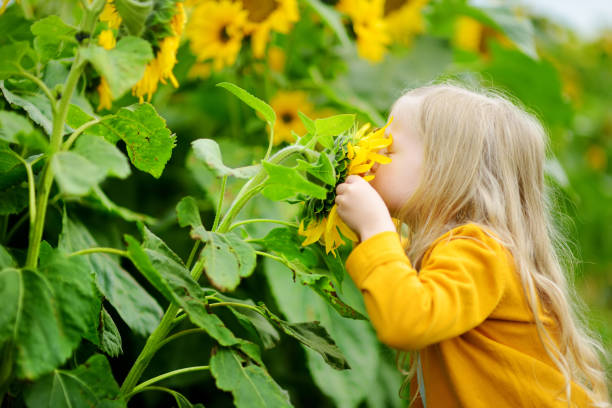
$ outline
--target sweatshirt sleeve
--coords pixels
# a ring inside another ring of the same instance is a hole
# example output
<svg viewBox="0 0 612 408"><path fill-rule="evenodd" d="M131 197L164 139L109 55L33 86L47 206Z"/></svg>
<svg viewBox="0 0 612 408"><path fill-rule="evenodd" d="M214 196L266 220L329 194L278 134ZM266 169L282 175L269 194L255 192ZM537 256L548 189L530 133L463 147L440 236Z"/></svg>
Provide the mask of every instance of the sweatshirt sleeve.
<svg viewBox="0 0 612 408"><path fill-rule="evenodd" d="M359 244L351 253L346 263L346 269L363 295L367 311L380 341L396 349L417 350L446 339L458 336L477 326L487 318L500 302L506 285L506 276L509 267L507 258L501 246L484 234L471 234L466 230L458 237L437 242L423 260L419 275L412 266L402 247L397 233L388 231L380 233Z"/></svg>

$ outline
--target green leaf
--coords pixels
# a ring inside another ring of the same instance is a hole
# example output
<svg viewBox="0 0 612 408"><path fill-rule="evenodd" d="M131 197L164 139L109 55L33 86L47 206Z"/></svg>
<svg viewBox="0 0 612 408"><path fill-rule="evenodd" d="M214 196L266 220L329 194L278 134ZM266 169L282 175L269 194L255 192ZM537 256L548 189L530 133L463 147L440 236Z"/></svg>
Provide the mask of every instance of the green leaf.
<svg viewBox="0 0 612 408"><path fill-rule="evenodd" d="M221 348L210 359L211 374L215 377L217 388L233 393L234 405L239 408L246 407L250 408L263 407L269 408L276 407L292 407L291 403L287 392L276 383L265 369L248 361L235 351Z"/></svg>
<svg viewBox="0 0 612 408"><path fill-rule="evenodd" d="M29 195L28 188L18 185L0 191L2 198L0 201L0 215L18 214L19 213L28 206L29 201Z"/></svg>
<svg viewBox="0 0 612 408"><path fill-rule="evenodd" d="M40 272L28 269L5 268L0 273L0 296L3 300L3 312L0 316L0 344L14 347L13 357L16 365L17 378L34 379L52 370L65 361L76 347L82 337L96 328L100 309L100 301L96 295L93 284L93 276L77 262L65 257L46 245L41 245L41 261L46 258Z"/></svg>
<svg viewBox="0 0 612 408"><path fill-rule="evenodd" d="M315 12L319 14L322 19L332 30L335 33L343 47L345 47L351 44L351 42L345 29L339 12L332 7L317 0L306 0L306 2Z"/></svg>
<svg viewBox="0 0 612 408"><path fill-rule="evenodd" d="M17 263L12 256L4 246L0 245L0 269L2 269L12 267L18 267Z"/></svg>
<svg viewBox="0 0 612 408"><path fill-rule="evenodd" d="M128 160L118 148L101 137L85 134L80 136L77 140L73 151L87 159L96 166L99 174L114 176L121 178L126 178L131 172Z"/></svg>
<svg viewBox="0 0 612 408"><path fill-rule="evenodd" d="M299 193L322 199L326 197L327 193L326 189L307 180L300 174L299 170L295 168L291 168L267 162L262 163L269 176L265 182L262 194L266 197L272 200L277 201L283 200L291 197Z"/></svg>
<svg viewBox="0 0 612 408"><path fill-rule="evenodd" d="M300 111L298 111L298 115L301 121L304 125L307 132L313 135L317 132L316 131L315 121L310 118L304 114Z"/></svg>
<svg viewBox="0 0 612 408"><path fill-rule="evenodd" d="M200 160L218 177L231 176L244 179L248 179L257 174L261 167L257 165L248 166L236 168L232 168L225 166L222 160L222 155L219 147L216 141L209 139L199 139L192 142L195 156Z"/></svg>
<svg viewBox="0 0 612 408"><path fill-rule="evenodd" d="M271 127L274 126L276 119L276 114L271 106L262 100L254 96L243 89L232 83L226 82L216 84L219 86L229 91L249 106L261 114Z"/></svg>
<svg viewBox="0 0 612 408"><path fill-rule="evenodd" d="M264 259L264 269L271 292L280 310L290 323L299 322L316 319L326 328L351 367L351 370L336 370L326 363L319 354L304 345L307 366L317 387L334 402L333 406L350 407L357 407L368 395L378 376L379 351L377 338L370 324L366 321L343 318L316 294L311 290L300 285L295 285L287 276L288 269L274 260ZM343 282L343 293L349 292L348 288L354 285L348 276ZM354 288L357 296L362 296L357 288Z"/></svg>
<svg viewBox="0 0 612 408"><path fill-rule="evenodd" d="M150 334L160 322L162 314L162 310L158 303L126 270L121 267L119 258L111 254L103 253L96 253L74 257L87 263L87 268L95 273L97 288L115 309L119 315L135 333L145 336ZM99 247L97 242L85 226L77 220L69 218L64 211L62 222L62 231L59 238L59 248L65 252L70 253L89 248Z"/></svg>
<svg viewBox="0 0 612 408"><path fill-rule="evenodd" d="M0 87L7 101L24 109L32 121L42 127L49 136L52 132L52 125L53 115L51 106L48 98L42 93L19 89L11 90L7 89L3 80L0 80Z"/></svg>
<svg viewBox="0 0 612 408"><path fill-rule="evenodd" d="M220 344L228 346L239 343L233 334L216 315L208 313L206 309L207 302L205 292L192 278L184 266L176 262L173 257L168 255L167 250L155 250L150 248L155 245L159 248L159 244L151 243L153 234L144 227L146 236L144 245L140 246L132 236L124 235L128 245L129 257L137 268L149 281L159 291L170 301L184 309L193 323L198 326L205 329L209 335L217 340Z"/></svg>
<svg viewBox="0 0 612 408"><path fill-rule="evenodd" d="M78 196L87 194L92 188L104 179L105 174L100 172L98 167L86 158L79 154L69 151L62 151L53 156L51 162L51 167L59 186L64 193Z"/></svg>
<svg viewBox="0 0 612 408"><path fill-rule="evenodd" d="M25 55L31 55L32 51L28 42L21 41L7 45L5 45L0 47L0 80L6 79L15 74L20 73L22 68L21 62Z"/></svg>
<svg viewBox="0 0 612 408"><path fill-rule="evenodd" d="M103 121L100 126L96 126L96 134L101 134L112 143L122 139L125 143L129 158L135 167L152 175L157 178L161 176L166 164L170 158L176 143L176 136L167 128L164 120L149 103L141 103L122 108L113 116Z"/></svg>
<svg viewBox="0 0 612 408"><path fill-rule="evenodd" d="M59 55L66 45L78 46L78 42L75 37L77 30L63 22L59 16L55 15L51 15L35 22L31 27L31 31L35 35L34 42L34 47L40 58L41 62L45 63Z"/></svg>
<svg viewBox="0 0 612 408"><path fill-rule="evenodd" d="M106 195L99 186L94 186L91 194L85 197L80 198L80 202L88 205L95 209L118 216L127 221L132 222L142 222L148 224L154 224L158 221L154 218L145 214L138 213L124 207L118 205L112 201Z"/></svg>
<svg viewBox="0 0 612 408"><path fill-rule="evenodd" d="M147 18L153 10L154 2L151 0L115 0L114 4L118 12L122 19L122 24L126 26L130 35L140 36L143 32Z"/></svg>
<svg viewBox="0 0 612 408"><path fill-rule="evenodd" d="M310 163L303 160L297 160L297 169L305 171L320 180L329 185L334 186L336 183L336 174L333 166L328 156L323 152L322 152L315 163Z"/></svg>
<svg viewBox="0 0 612 408"><path fill-rule="evenodd" d="M251 275L256 265L256 254L250 245L233 233L220 233L208 232L204 238L206 244L200 256L205 259L205 272L210 281L213 286L222 291L233 291L239 284L241 279Z"/></svg>
<svg viewBox="0 0 612 408"><path fill-rule="evenodd" d="M102 322L100 326L99 339L100 337L100 349L111 357L116 357L123 352L122 347L122 340L119 332L112 318L106 309L102 308Z"/></svg>
<svg viewBox="0 0 612 408"><path fill-rule="evenodd" d="M309 348L319 353L328 364L332 367L339 370L351 369L348 363L325 328L317 321L297 323L291 324L281 319L272 313L264 306L260 305L265 312L267 317L281 328L287 334L296 339Z"/></svg>
<svg viewBox="0 0 612 408"><path fill-rule="evenodd" d="M300 282L304 285L308 286L318 294L336 310L342 317L359 320L368 320L365 316L344 302L338 295L336 289L327 275L311 273L309 274L300 274L299 276ZM289 264L292 270L296 267L294 262Z"/></svg>
<svg viewBox="0 0 612 408"><path fill-rule="evenodd" d="M272 348L277 344L280 339L278 332L263 315L249 308L226 306L232 312L239 322L251 336L260 341L262 346L266 349ZM255 306L255 303L249 299L239 299L227 296L217 292L214 296L224 302L232 302Z"/></svg>
<svg viewBox="0 0 612 408"><path fill-rule="evenodd" d="M31 408L55 408L96 407L115 408L126 407L126 402L113 399L119 394L119 388L113 376L110 365L103 355L95 354L83 364L72 370L56 370L33 384L27 386L25 393L26 405Z"/></svg>
<svg viewBox="0 0 612 408"><path fill-rule="evenodd" d="M128 36L120 39L114 49L107 50L100 46L91 44L87 47L81 48L80 53L84 59L89 61L102 76L107 80L113 99L117 99L136 84L144 75L146 65L153 57L152 50L150 44L146 41L136 37Z"/></svg>
<svg viewBox="0 0 612 408"><path fill-rule="evenodd" d="M191 226L191 237L202 241L206 244L200 256L205 259L204 269L213 286L223 291L232 291L239 285L241 278L250 276L256 266L256 255L252 247L233 233L221 233L209 232L203 227L195 199L191 197L185 197L178 204L176 209L180 227Z"/></svg>
<svg viewBox="0 0 612 408"><path fill-rule="evenodd" d="M353 125L355 121L355 114L343 114L325 118L315 120L316 136L318 140L325 148L333 148L333 137L337 136L350 129Z"/></svg>
<svg viewBox="0 0 612 408"><path fill-rule="evenodd" d="M34 129L30 122L23 116L11 111L0 111L0 139L10 143L18 143L18 134L28 134L34 131Z"/></svg>

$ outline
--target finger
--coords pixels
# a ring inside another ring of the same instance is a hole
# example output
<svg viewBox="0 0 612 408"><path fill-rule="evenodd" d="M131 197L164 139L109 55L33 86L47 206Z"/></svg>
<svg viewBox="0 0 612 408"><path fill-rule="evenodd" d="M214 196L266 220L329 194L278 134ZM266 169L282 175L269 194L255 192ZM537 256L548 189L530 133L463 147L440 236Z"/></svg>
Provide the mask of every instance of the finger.
<svg viewBox="0 0 612 408"><path fill-rule="evenodd" d="M345 184L346 183L340 183L336 188L336 194L338 195L342 194L346 191L347 187Z"/></svg>
<svg viewBox="0 0 612 408"><path fill-rule="evenodd" d="M345 183L350 184L357 182L361 177L357 175L349 175L346 179Z"/></svg>

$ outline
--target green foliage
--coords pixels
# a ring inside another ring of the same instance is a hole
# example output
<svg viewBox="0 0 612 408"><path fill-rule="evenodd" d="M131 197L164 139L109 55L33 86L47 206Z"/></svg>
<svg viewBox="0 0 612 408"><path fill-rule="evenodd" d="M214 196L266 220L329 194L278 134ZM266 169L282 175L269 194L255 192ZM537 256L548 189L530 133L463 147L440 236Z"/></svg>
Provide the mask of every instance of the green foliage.
<svg viewBox="0 0 612 408"><path fill-rule="evenodd" d="M217 177L227 176L231 176L244 179L248 179L254 176L262 168L257 165L234 168L227 167L223 164L221 152L217 142L211 139L199 139L192 142L192 146L194 151L195 157L202 161Z"/></svg>

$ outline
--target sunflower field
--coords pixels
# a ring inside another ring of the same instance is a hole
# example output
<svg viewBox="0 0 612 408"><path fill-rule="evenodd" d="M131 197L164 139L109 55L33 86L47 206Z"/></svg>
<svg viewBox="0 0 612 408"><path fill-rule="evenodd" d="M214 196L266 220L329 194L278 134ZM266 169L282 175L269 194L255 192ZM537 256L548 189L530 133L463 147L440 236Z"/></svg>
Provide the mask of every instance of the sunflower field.
<svg viewBox="0 0 612 408"><path fill-rule="evenodd" d="M376 152L391 142L383 134L391 104L405 90L446 78L503 89L538 114L551 136L547 176L557 191L558 220L569 229L578 266L570 275L588 310L588 325L600 335L609 350L612 345L612 179L609 161L612 141L612 31L586 43L570 30L515 5L475 6L463 0L0 0L0 407L405 407L410 396L398 393L402 381L394 351L380 343L367 317L362 297L343 267L356 235L337 217L334 204L334 185L387 159Z"/></svg>

